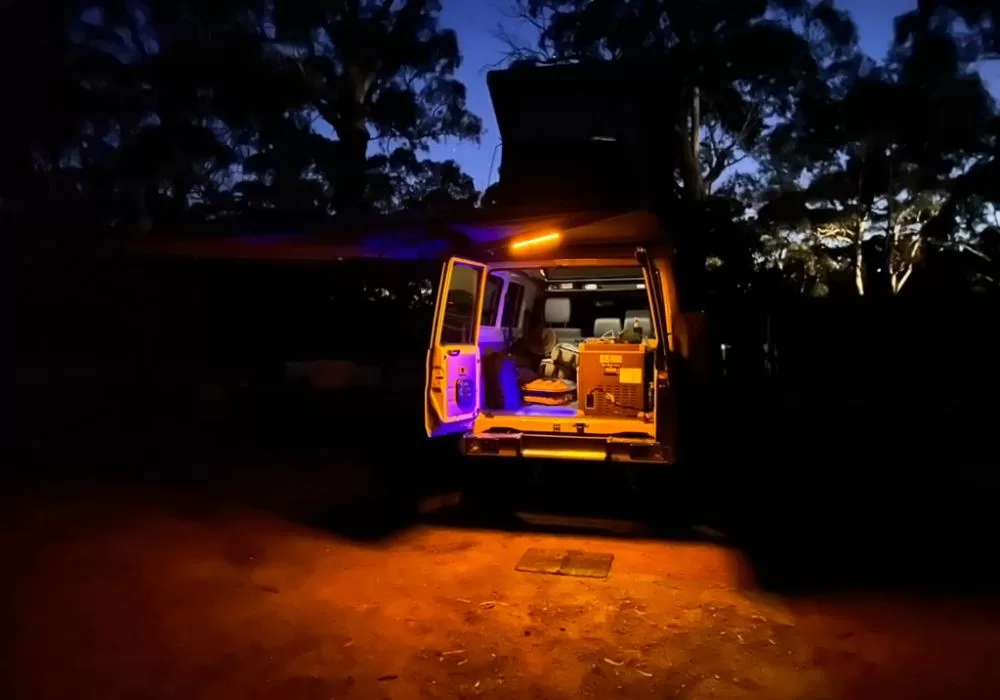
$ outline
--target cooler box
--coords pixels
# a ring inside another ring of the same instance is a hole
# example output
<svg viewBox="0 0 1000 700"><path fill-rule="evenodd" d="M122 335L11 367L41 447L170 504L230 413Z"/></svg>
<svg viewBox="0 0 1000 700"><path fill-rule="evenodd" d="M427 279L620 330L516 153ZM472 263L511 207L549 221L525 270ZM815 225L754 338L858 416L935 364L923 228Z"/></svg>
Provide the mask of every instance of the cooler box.
<svg viewBox="0 0 1000 700"><path fill-rule="evenodd" d="M600 342L588 342L579 345L579 365L577 371L577 385L579 405L585 415L612 417L636 416L645 410L646 383L645 371L646 361L646 349L644 345Z"/></svg>

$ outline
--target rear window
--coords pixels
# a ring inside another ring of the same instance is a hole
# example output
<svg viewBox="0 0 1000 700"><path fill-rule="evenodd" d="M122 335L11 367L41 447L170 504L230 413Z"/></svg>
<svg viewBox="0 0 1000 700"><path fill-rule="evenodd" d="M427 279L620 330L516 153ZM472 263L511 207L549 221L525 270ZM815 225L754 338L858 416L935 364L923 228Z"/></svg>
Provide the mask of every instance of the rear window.
<svg viewBox="0 0 1000 700"><path fill-rule="evenodd" d="M466 345L473 344L475 339L475 313L481 277L481 268L456 263L454 267L447 292L445 313L440 334L440 343L446 345Z"/></svg>

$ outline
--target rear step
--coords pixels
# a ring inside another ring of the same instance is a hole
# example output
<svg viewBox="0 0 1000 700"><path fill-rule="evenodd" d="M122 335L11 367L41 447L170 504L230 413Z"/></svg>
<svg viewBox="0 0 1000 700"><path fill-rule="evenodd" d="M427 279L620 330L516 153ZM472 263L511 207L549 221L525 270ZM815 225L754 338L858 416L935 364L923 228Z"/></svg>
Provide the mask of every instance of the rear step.
<svg viewBox="0 0 1000 700"><path fill-rule="evenodd" d="M587 436L545 433L467 433L463 439L463 453L469 456L500 457L520 457L536 459L551 459L665 464L671 462L669 451L653 439L634 436L627 437Z"/></svg>

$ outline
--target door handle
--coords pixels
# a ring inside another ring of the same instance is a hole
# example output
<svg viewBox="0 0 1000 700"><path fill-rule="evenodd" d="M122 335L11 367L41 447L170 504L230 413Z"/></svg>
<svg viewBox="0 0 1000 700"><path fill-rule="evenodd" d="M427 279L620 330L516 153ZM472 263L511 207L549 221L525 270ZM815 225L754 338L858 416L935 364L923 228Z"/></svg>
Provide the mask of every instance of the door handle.
<svg viewBox="0 0 1000 700"><path fill-rule="evenodd" d="M447 351L448 356L453 356L451 357L457 356L460 354L460 350L451 350Z"/></svg>

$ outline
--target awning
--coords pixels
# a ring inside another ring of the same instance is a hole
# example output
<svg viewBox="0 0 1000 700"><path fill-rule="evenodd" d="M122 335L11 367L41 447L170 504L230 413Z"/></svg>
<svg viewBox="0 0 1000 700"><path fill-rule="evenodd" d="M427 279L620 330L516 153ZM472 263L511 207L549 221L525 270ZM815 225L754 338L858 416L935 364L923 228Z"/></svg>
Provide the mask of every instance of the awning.
<svg viewBox="0 0 1000 700"><path fill-rule="evenodd" d="M302 261L365 259L407 261L442 259L452 255L479 255L495 260L505 257L511 243L527 237L559 231L562 244L568 247L647 243L663 239L656 218L647 211L627 212L575 212L556 215L502 218L488 212L479 212L451 222L429 221L396 226L390 219L357 229L310 234L256 234L223 238L191 239L148 239L129 243L129 252L141 256Z"/></svg>

